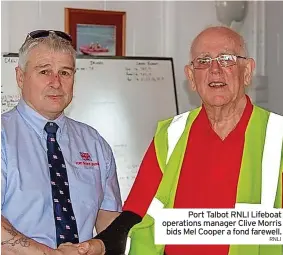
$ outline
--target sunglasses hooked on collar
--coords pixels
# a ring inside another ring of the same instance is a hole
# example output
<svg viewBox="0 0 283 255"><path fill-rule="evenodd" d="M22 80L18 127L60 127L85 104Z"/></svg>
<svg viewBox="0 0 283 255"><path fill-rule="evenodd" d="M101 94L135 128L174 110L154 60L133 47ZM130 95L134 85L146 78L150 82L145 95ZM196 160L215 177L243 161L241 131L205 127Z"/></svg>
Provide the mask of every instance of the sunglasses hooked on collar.
<svg viewBox="0 0 283 255"><path fill-rule="evenodd" d="M55 30L36 30L29 33L28 34L26 38L26 40L30 39L30 38L34 39L47 37L51 34L53 33L57 35L59 37L70 42L72 42L72 40L71 36L64 32Z"/></svg>

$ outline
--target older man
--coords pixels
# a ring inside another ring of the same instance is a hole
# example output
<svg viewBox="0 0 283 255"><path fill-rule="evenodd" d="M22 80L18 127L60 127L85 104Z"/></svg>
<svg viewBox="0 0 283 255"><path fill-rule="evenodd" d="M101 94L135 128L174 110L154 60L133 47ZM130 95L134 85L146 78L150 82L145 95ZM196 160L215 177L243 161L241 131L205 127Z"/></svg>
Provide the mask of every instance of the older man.
<svg viewBox="0 0 283 255"><path fill-rule="evenodd" d="M266 207L282 208L282 164L283 120L282 116L271 113L252 104L249 98L245 93L245 88L250 84L255 64L253 59L247 57L243 39L240 35L228 28L222 27L211 27L201 32L194 40L191 47L191 63L185 67L185 72L190 82L192 89L198 93L202 100L202 107L196 109L159 123L155 136L143 160L137 177L129 195L124 205L122 214L104 231L97 236L95 241L81 244L79 250L81 254L100 254L94 252L95 242L102 240L106 250L111 254L119 254L123 252L127 231L136 223L142 219L141 223L137 224L131 229L130 236L131 241L130 254L137 255L160 255L164 253L170 255L282 255L282 246L245 245L241 246L217 245L169 245L163 246L154 244L154 212L160 208L232 208L246 204L262 205ZM121 237L121 242L117 242L117 236Z"/></svg>
<svg viewBox="0 0 283 255"><path fill-rule="evenodd" d="M63 112L72 100L75 71L76 53L71 44L71 38L65 33L58 31L39 30L29 33L19 52L19 65L16 69L16 79L22 93L22 97L18 105L12 110L2 115L2 128L1 132L2 144L2 185L1 246L2 254L46 254L77 254L77 248L73 245L63 245L67 243L78 243L92 238L94 225L98 233L106 227L118 214L121 209L121 201L114 158L110 147L94 128L66 117Z"/></svg>

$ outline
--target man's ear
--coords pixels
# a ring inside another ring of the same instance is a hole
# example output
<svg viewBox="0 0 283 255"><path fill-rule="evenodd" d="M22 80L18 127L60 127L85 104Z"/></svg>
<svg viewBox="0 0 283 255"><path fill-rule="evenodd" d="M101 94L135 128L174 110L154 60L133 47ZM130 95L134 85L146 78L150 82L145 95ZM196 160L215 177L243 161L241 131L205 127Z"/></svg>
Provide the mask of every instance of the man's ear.
<svg viewBox="0 0 283 255"><path fill-rule="evenodd" d="M245 61L247 61L244 71L244 84L245 86L249 86L251 83L252 78L254 69L255 69L255 63L254 59L250 58L249 58Z"/></svg>
<svg viewBox="0 0 283 255"><path fill-rule="evenodd" d="M15 68L16 73L16 77L17 83L19 88L23 89L24 79L24 73L22 69L18 66Z"/></svg>
<svg viewBox="0 0 283 255"><path fill-rule="evenodd" d="M194 76L193 66L191 65L186 65L184 69L186 76L190 84L192 91L196 91L196 86Z"/></svg>

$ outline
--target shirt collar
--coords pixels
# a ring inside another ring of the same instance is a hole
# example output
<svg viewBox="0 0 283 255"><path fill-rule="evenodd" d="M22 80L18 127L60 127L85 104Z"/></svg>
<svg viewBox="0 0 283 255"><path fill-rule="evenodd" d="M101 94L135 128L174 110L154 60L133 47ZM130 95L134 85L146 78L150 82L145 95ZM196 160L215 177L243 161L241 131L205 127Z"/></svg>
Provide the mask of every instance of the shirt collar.
<svg viewBox="0 0 283 255"><path fill-rule="evenodd" d="M35 131L40 137L44 135L45 137L46 135L46 131L45 133L44 128L47 122L55 122L59 127L57 133L57 138L61 137L64 126L66 121L66 117L64 113L61 114L57 119L53 120L52 121L47 119L41 115L33 109L21 98L16 108L19 113Z"/></svg>

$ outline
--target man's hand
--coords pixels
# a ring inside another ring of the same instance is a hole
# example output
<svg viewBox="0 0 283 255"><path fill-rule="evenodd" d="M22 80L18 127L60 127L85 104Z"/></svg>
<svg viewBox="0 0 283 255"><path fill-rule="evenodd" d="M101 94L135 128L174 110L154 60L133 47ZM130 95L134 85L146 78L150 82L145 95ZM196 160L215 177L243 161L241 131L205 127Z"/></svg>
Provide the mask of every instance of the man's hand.
<svg viewBox="0 0 283 255"><path fill-rule="evenodd" d="M69 242L65 243L64 243L60 245L57 249L54 249L52 254L49 255L79 255L78 250L78 244L73 244Z"/></svg>
<svg viewBox="0 0 283 255"><path fill-rule="evenodd" d="M104 255L105 253L105 248L104 244L101 240L97 239L90 239L90 240L83 242L79 244L78 245L78 254L83 255Z"/></svg>

